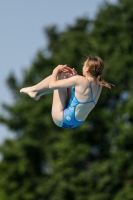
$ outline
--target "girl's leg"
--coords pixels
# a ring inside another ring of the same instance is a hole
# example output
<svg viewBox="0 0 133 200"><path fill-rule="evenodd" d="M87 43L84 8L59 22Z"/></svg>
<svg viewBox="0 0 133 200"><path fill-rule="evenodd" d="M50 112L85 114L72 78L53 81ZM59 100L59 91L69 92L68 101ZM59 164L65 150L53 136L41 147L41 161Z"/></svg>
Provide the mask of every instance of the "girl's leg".
<svg viewBox="0 0 133 200"><path fill-rule="evenodd" d="M64 109L66 106L68 102L68 90L69 92L71 91L67 89L69 88L60 88L62 89L54 90L53 95L52 111L52 116L53 120L57 126L62 127L63 121L63 115ZM58 78L58 80L66 78L65 77L65 76L64 72L60 72L62 73L59 73Z"/></svg>
<svg viewBox="0 0 133 200"><path fill-rule="evenodd" d="M49 76L37 84L33 86L29 87L23 88L19 91L22 93L25 93L29 95L30 97L36 99L34 100L38 100L42 95L52 93L53 91L54 90L49 88L49 84L51 79L51 75Z"/></svg>

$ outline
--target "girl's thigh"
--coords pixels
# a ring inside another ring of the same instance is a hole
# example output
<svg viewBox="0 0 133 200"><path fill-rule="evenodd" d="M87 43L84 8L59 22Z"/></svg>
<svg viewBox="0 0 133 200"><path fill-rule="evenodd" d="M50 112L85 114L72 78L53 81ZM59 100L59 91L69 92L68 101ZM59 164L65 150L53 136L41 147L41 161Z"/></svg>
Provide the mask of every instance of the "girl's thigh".
<svg viewBox="0 0 133 200"><path fill-rule="evenodd" d="M66 107L68 100L68 92L67 88L60 88L62 89L54 90L53 95L52 111L52 116L53 120L57 126L61 127L63 123L63 116L64 108ZM58 80L66 78L64 73L62 71L58 76Z"/></svg>

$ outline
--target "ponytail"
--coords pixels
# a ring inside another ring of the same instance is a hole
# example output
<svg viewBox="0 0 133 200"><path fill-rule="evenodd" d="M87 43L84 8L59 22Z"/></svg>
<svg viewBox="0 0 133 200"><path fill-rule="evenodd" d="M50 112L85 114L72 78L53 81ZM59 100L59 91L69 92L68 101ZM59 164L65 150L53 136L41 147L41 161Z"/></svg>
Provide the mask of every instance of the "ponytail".
<svg viewBox="0 0 133 200"><path fill-rule="evenodd" d="M98 75L97 78L97 82L101 85L110 89L111 89L113 85L113 87L116 86L112 84L104 81L102 80L100 75Z"/></svg>
<svg viewBox="0 0 133 200"><path fill-rule="evenodd" d="M89 56L85 62L84 64L88 69L87 73L88 72L91 76L93 76L97 77L97 82L102 86L106 87L110 89L114 86L116 86L112 84L104 81L101 79L101 74L103 73L104 67L104 63L102 59L100 57L96 56Z"/></svg>

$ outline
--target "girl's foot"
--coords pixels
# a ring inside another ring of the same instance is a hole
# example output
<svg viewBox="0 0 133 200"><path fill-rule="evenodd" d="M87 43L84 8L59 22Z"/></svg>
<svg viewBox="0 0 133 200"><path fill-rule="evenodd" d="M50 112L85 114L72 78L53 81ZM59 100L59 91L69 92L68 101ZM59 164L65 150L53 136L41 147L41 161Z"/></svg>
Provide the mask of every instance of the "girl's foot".
<svg viewBox="0 0 133 200"><path fill-rule="evenodd" d="M32 87L25 87L27 88L22 88L20 91L20 93L26 93L27 94L32 98L36 100L40 99L38 97L38 93L36 91L32 91L31 88Z"/></svg>

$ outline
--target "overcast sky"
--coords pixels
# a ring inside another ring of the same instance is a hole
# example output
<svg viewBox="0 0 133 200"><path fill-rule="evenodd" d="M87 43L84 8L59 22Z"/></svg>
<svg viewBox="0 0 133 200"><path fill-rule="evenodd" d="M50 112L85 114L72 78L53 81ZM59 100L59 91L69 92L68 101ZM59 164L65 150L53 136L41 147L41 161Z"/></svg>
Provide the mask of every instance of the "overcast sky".
<svg viewBox="0 0 133 200"><path fill-rule="evenodd" d="M82 17L87 16L92 19L94 18L99 8L104 2L104 0L41 0L25 0L21 1L15 0L4 0L0 2L0 92L0 114L2 111L2 103L12 103L12 95L6 84L6 80L11 72L15 73L17 77L21 78L21 73L23 68L28 68L32 62L37 51L42 48L46 47L47 43L43 33L43 28L54 24L61 28L65 28L65 26L69 24L73 24L78 17ZM4 126L0 123L0 143L2 143L5 139L13 136L9 130ZM113 3L117 3L117 0L107 0L107 2Z"/></svg>

